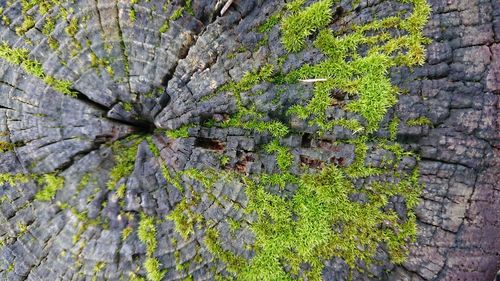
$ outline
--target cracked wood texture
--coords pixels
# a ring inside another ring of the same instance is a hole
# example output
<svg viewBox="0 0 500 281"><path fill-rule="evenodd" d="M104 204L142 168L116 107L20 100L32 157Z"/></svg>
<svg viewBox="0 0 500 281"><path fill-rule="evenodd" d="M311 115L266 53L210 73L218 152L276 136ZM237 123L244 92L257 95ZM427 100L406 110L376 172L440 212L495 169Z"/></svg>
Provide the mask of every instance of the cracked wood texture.
<svg viewBox="0 0 500 281"><path fill-rule="evenodd" d="M141 1L103 0L51 1L1 1L0 52L0 280L257 280L239 269L256 270L244 262L257 258L265 247L252 248L264 234L253 231L261 221L258 215L244 211L252 206L252 185L243 179L258 175L301 175L331 165L347 169L360 161L368 167L380 168L398 157L373 143L375 138L389 138L391 120L396 120L394 141L405 150L393 173L404 174L418 168L422 191L414 212L416 216L416 236L408 243L405 258L396 262L385 240L377 244L369 258L350 261L345 251L321 260L320 277L306 274L317 265L301 262L294 273L293 261L276 259L288 275L286 279L260 274L260 280L493 280L500 264L500 0L428 0L432 10L422 33L429 39L425 64L417 67L396 66L389 68L390 81L403 92L373 133L337 125L318 136L316 126L289 115L286 109L311 98L314 85L253 79L238 95L235 87L224 87L270 65L286 74L306 64L316 65L327 57L312 43L316 30L305 36L305 49L291 53L283 46L280 24L287 14L285 1L234 0L229 9L220 17L225 1L207 0L149 0ZM348 35L350 26L412 11L406 1L331 1L330 29ZM277 119L291 130L278 136L245 123L239 127L230 122L244 104L251 116L254 107L269 125ZM379 174L351 178L349 200L361 204L370 200L361 190L377 180L395 181L392 175ZM355 99L351 94L336 90L327 115L355 120L368 128L360 116L337 108ZM411 218L404 197L392 192L383 206L402 225ZM281 198L293 198L300 188L288 182L271 185L267 192ZM392 219L384 219L372 229L391 228ZM348 224L344 222L329 227L343 232ZM367 155L357 153L357 147L369 144ZM369 244L362 244L351 251L368 252ZM301 220L300 214L292 213L290 223ZM370 141L356 142L356 135L366 136ZM269 225L282 218L268 215ZM317 1L296 1L307 7ZM399 36L399 30L389 30L390 36Z"/></svg>

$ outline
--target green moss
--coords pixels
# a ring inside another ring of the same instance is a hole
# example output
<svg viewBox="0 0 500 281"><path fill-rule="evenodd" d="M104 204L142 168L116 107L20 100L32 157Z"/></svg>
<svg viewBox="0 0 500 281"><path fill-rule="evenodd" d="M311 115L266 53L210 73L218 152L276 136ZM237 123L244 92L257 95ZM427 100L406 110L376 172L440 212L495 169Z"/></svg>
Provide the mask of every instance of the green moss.
<svg viewBox="0 0 500 281"><path fill-rule="evenodd" d="M408 126L431 126L432 128L433 124L431 120L424 116L420 116L420 117L414 119L410 119L406 122Z"/></svg>
<svg viewBox="0 0 500 281"><path fill-rule="evenodd" d="M264 37L258 42L257 43L254 49L254 52L258 51L259 48L268 44L269 40L269 36L268 35L264 35Z"/></svg>
<svg viewBox="0 0 500 281"><path fill-rule="evenodd" d="M348 142L355 145L355 149L354 151L355 157L354 161L351 165L347 167L345 171L348 176L352 178L359 178L380 175L382 171L380 169L372 167L367 167L365 164L365 160L367 156L367 153L369 149L368 142L368 138L365 136L360 136Z"/></svg>
<svg viewBox="0 0 500 281"><path fill-rule="evenodd" d="M131 8L128 14L129 16L130 21L133 23L136 21L136 13L135 9Z"/></svg>
<svg viewBox="0 0 500 281"><path fill-rule="evenodd" d="M131 103L127 102L123 102L122 105L125 111L130 112L133 110L133 105Z"/></svg>
<svg viewBox="0 0 500 281"><path fill-rule="evenodd" d="M186 2L186 6L184 7L179 7L173 11L171 15L167 18L159 30L160 33L164 33L167 32L170 27L170 21L174 21L182 17L184 11L186 10L189 14L194 15L194 11L192 9L191 5L191 0L187 0Z"/></svg>
<svg viewBox="0 0 500 281"><path fill-rule="evenodd" d="M235 96L238 109L237 113L232 116L221 125L224 127L237 127L255 131L260 133L267 132L277 138L282 137L288 134L289 130L287 126L281 122L276 120L270 121L264 119L264 114L256 111L255 108L243 106L241 100L241 94L250 90L254 86L261 82L271 81L274 73L274 66L269 64L262 67L260 70L246 73L239 82L231 82L220 87L216 92L232 92Z"/></svg>
<svg viewBox="0 0 500 281"><path fill-rule="evenodd" d="M229 225L230 230L234 233L235 232L241 228L241 222L231 218L228 218L227 221Z"/></svg>
<svg viewBox="0 0 500 281"><path fill-rule="evenodd" d="M228 271L234 273L238 272L238 269L242 268L245 263L245 259L236 255L229 251L223 249L218 240L219 239L219 235L218 231L214 228L208 228L205 235L204 242L207 248L212 254L223 262L226 266ZM274 280L272 279L263 279L266 280Z"/></svg>
<svg viewBox="0 0 500 281"><path fill-rule="evenodd" d="M29 51L25 49L17 48L12 48L5 43L0 45L0 58L4 59L10 63L21 67L29 74L41 79L48 85L55 89L57 91L70 96L77 96L70 89L72 82L64 80L59 80L50 75L46 75L43 69L42 64L35 60L29 59Z"/></svg>
<svg viewBox="0 0 500 281"><path fill-rule="evenodd" d="M257 31L261 33L265 33L268 32L276 25L280 22L282 15L283 14L279 11L270 16L264 23L257 28Z"/></svg>
<svg viewBox="0 0 500 281"><path fill-rule="evenodd" d="M181 237L185 240L189 239L189 238L194 232L194 224L197 223L202 222L203 219L201 215L196 213L190 209L190 205L185 197L181 202L179 202L175 208L167 217L167 218L175 223L175 228L176 232L180 234Z"/></svg>
<svg viewBox="0 0 500 281"><path fill-rule="evenodd" d="M167 131L166 134L169 138L188 138L189 136L189 130L192 126L188 124L186 125L184 125L179 128L175 130Z"/></svg>
<svg viewBox="0 0 500 281"><path fill-rule="evenodd" d="M170 27L169 19L167 19L160 28L159 31L160 33L164 33L167 32Z"/></svg>
<svg viewBox="0 0 500 281"><path fill-rule="evenodd" d="M176 174L173 176L172 177L168 169L163 162L162 164L161 162L160 167L162 174L167 182L168 183L172 184L180 193L184 193L184 189L180 182L180 178L179 178L178 174Z"/></svg>
<svg viewBox="0 0 500 281"><path fill-rule="evenodd" d="M68 25L65 29L66 34L71 37L75 37L78 31L78 19L75 17L73 17L70 21Z"/></svg>
<svg viewBox="0 0 500 281"><path fill-rule="evenodd" d="M298 184L298 177L288 172L281 172L283 173L271 174L261 174L258 178L258 182L263 185L266 186L277 186L283 189L285 188L287 184Z"/></svg>
<svg viewBox="0 0 500 281"><path fill-rule="evenodd" d="M347 104L345 108L346 110L357 113L364 117L368 124L367 131L371 132L375 131L389 108L393 106L396 102L397 91L391 84L387 74L388 69L392 64L387 56L378 54L374 54L367 57L361 58L348 62L339 60L339 57L335 56L315 66L308 66L302 67L299 71L299 77L304 79L311 78L331 78L326 82L320 83L316 83L314 89L314 96L305 107L298 105L292 108L292 113L298 113L299 117L303 118L311 114L314 116L313 122L323 127L328 128L325 114L326 110L331 104L332 100L330 94L333 89L339 88L348 93L357 94L359 98ZM320 36L318 40L322 40L327 36L331 40L336 40L331 33L322 33L323 37ZM338 72L333 73L330 69L338 69ZM361 77L355 80L350 80L352 77Z"/></svg>
<svg viewBox="0 0 500 281"><path fill-rule="evenodd" d="M394 17L374 21L364 25L351 27L355 32L339 37L333 36L332 32L326 29L320 30L318 36L314 42L315 46L328 56L328 59L314 66L306 65L288 75L285 80L292 81L297 79L326 78L326 82L314 84L314 96L305 107L298 105L292 110L303 118L309 116L308 112L312 112L313 118L312 123L325 128L326 122L324 112L331 103L330 93L336 89L352 95L357 95L358 99L348 103L345 107L346 110L360 114L367 122L367 133L377 130L380 122L385 115L388 109L394 105L397 99L398 89L392 86L387 75L389 68L398 65L405 65L410 66L423 63L423 46L426 42L421 31L423 26L422 21L426 21L429 12L428 5L423 1L412 1L415 7L414 12L410 18L418 18L419 20L402 19ZM312 7L321 3L327 6L329 1L320 1L300 12L293 13L284 19L284 23L288 22L313 21L314 15ZM293 42L305 32L300 27L296 30L285 25L281 27L285 30L283 34L284 42ZM379 34L367 36L368 32L401 27L410 33L393 39L388 32L380 32ZM366 56L360 56L357 52L361 45L368 45L370 49ZM301 43L300 39L296 45L299 50ZM402 52L405 48L410 50L406 53ZM289 43L289 50L294 50ZM326 9L331 12L331 7Z"/></svg>
<svg viewBox="0 0 500 281"><path fill-rule="evenodd" d="M159 150L155 144L153 140L152 136L147 136L146 139L149 148L152 153L153 153L154 157L160 157L160 152Z"/></svg>
<svg viewBox="0 0 500 281"><path fill-rule="evenodd" d="M185 4L186 10L188 13L189 14L192 16L194 16L194 11L192 7L192 0L186 0Z"/></svg>
<svg viewBox="0 0 500 281"><path fill-rule="evenodd" d="M122 230L121 237L122 241L128 240L127 239L133 231L133 228L129 226L130 227L127 227Z"/></svg>
<svg viewBox="0 0 500 281"><path fill-rule="evenodd" d="M390 122L388 126L389 136L390 134L390 140L395 141L396 139L397 134L400 121L400 120L396 115Z"/></svg>
<svg viewBox="0 0 500 281"><path fill-rule="evenodd" d="M96 263L93 269L93 274L95 275L102 271L106 267L106 263L104 262L99 262L97 263Z"/></svg>
<svg viewBox="0 0 500 281"><path fill-rule="evenodd" d="M228 265L228 269L233 271L241 280L290 280L290 275L282 269L289 266L292 274L299 274L301 265L306 263L310 266L309 270L302 270L303 278L320 280L324 261L334 256L343 258L352 269L359 260L370 263L377 250L377 245L390 240L395 251L400 251L412 234L408 232L401 233L397 228L389 230L376 227L383 222L399 223L395 214L381 211L382 201L376 200L363 204L356 203L349 200L349 195L356 190L341 170L331 165L317 174L306 174L301 176L298 189L292 199L288 200L266 192L263 186L244 179L247 185L246 191L249 201L246 213L256 213L258 220L251 225L252 232L256 234L256 256L248 262L223 249L217 243L218 234L214 231L207 233L206 240L207 248ZM332 231L332 225L343 225L342 231ZM362 236L363 240L357 239Z"/></svg>
<svg viewBox="0 0 500 281"><path fill-rule="evenodd" d="M28 229L28 226L25 224L21 222L18 222L17 225L18 231L17 236L19 237L26 233Z"/></svg>
<svg viewBox="0 0 500 281"><path fill-rule="evenodd" d="M143 277L139 276L135 273L131 272L129 275L130 281L146 281Z"/></svg>
<svg viewBox="0 0 500 281"><path fill-rule="evenodd" d="M325 60L315 65L305 65L288 74L274 74L273 66L266 66L259 70L246 73L239 82L231 82L218 89L217 93L229 92L234 95L237 105L237 112L221 125L271 133L274 139L265 146L268 153L276 153L278 166L282 173L260 175L254 178L241 177L248 200L248 205L244 212L255 214L258 219L250 227L256 238L254 259L246 260L231 252L223 249L218 241L218 233L214 228L206 232L205 243L212 254L226 264L228 270L242 280L283 280L297 279L320 280L324 261L334 256L342 258L353 269L361 270L357 265L360 261L368 265L372 263L379 245L387 244L392 262L399 263L404 260L406 245L415 235L415 220L411 210L416 204L419 192L417 174L407 175L393 169L403 156L413 156L404 151L400 145L375 139L369 136L378 129L381 121L396 101L399 90L390 83L388 72L391 67L399 65L411 66L422 62L422 45L426 42L421 35L421 28L406 28L410 35L393 38L386 32L373 32L404 26L406 20L392 17L360 26L353 26L353 32L343 36L335 36L325 28L330 23L333 1L318 1L303 9L304 1L300 0L287 3L288 13L282 21L283 42L287 51L300 51L305 45L305 39L314 33L319 32L313 44L326 56ZM355 160L347 167L326 166L316 173L311 172L296 176L286 171L292 164L294 160L288 149L279 145L279 139L288 133L288 127L279 121L272 130L264 112L257 112L255 107L242 104L240 94L248 91L261 82L291 83L310 78L326 78L326 82L315 83L313 97L304 104L298 104L289 109L288 113L308 121L310 126L318 127L319 133L330 132L336 125L352 130L356 138L347 142L355 145ZM326 112L336 103L331 94L336 91L356 97L343 106L344 110L359 114L361 120L340 118L332 120ZM383 174L391 178L399 178L393 184L391 180L368 184L367 192L368 202L362 203L350 201L350 196L357 192L352 182L360 178L369 178ZM380 147L393 153L395 157L394 165L381 168L366 166L365 159L373 147ZM394 212L385 210L389 196L404 195L410 202L408 220L400 221ZM190 203L179 203L174 222L186 239L192 232L193 224L189 222ZM292 197L288 199L267 191L270 186L286 187L289 183L299 186ZM399 121L396 117L389 125L390 138L394 141ZM197 173L196 181L209 185L210 176L205 173ZM419 18L427 18L428 8L414 8ZM363 56L358 53L359 46L369 46L369 51ZM412 2L415 6L427 4L418 0ZM379 227L384 224L390 224L390 228ZM408 46L409 53L402 51Z"/></svg>
<svg viewBox="0 0 500 281"><path fill-rule="evenodd" d="M229 156L225 155L221 155L220 160L219 158L220 162L220 166L223 167L230 163L231 158Z"/></svg>
<svg viewBox="0 0 500 281"><path fill-rule="evenodd" d="M231 252L223 250L216 240L218 233L208 233L205 241L208 249L228 266L228 270L234 273L243 280L256 280L264 278L275 280L287 280L291 278L282 268L290 266L292 274L299 274L299 266L305 263L310 264L310 270L302 271L305 278L316 280L320 278L323 260L336 256L343 258L352 268L356 268L356 262L360 259L369 264L372 259L379 244L388 243L393 262L401 262L405 254L405 244L414 236L415 222L410 220L400 223L394 213L384 213L381 207L388 203L375 195L372 202L362 205L349 201L349 195L355 191L347 176L355 178L372 176L380 174L382 170L365 166L364 162L368 149L366 135L354 139L356 159L354 163L343 172L335 167L327 167L318 174L305 174L300 178L298 191L290 201L277 196L266 193L264 185L280 183L282 185L298 181L293 175L283 179L283 175L275 175L261 176L258 184L251 182L248 178L244 178L246 185L246 193L249 198L249 205L246 211L256 213L262 221L252 224L252 231L257 235L256 249L258 254L248 263ZM386 191L400 189L403 194L408 194L408 190L415 187L415 183L402 180L397 188L380 184ZM396 154L399 161L403 152L399 145L386 146ZM279 152L280 148L276 140L267 146L268 151ZM389 230L377 228L383 222L400 225ZM331 232L331 225L342 225L349 226L338 232ZM295 216L300 218L296 222L291 219ZM401 185L406 185L407 190L402 190ZM185 218L175 224L182 224ZM363 240L359 240L361 233L363 233ZM379 189L375 194L384 193Z"/></svg>
<svg viewBox="0 0 500 281"><path fill-rule="evenodd" d="M113 47L109 42L105 42L103 46L104 50L109 54L111 54L112 49L113 51ZM125 68L126 70L128 69L127 64L128 66L128 61L125 61L124 64L125 64Z"/></svg>
<svg viewBox="0 0 500 281"><path fill-rule="evenodd" d="M22 14L24 14L28 13L28 11L36 5L38 1L20 0Z"/></svg>
<svg viewBox="0 0 500 281"><path fill-rule="evenodd" d="M112 148L115 153L115 159L116 163L115 167L111 170L109 179L107 183L107 187L109 190L113 190L120 179L129 175L133 171L135 162L135 158L137 153L138 145L142 140L142 138L138 138L136 139L132 139L130 144L124 144L118 141L113 144Z"/></svg>
<svg viewBox="0 0 500 281"><path fill-rule="evenodd" d="M58 41L53 37L51 36L47 39L48 41L49 47L53 50L58 50L59 46L59 45Z"/></svg>
<svg viewBox="0 0 500 281"><path fill-rule="evenodd" d="M65 210L69 208L70 207L68 203L63 202L59 201L57 201L56 204L61 210Z"/></svg>
<svg viewBox="0 0 500 281"><path fill-rule="evenodd" d="M220 173L219 175L212 170L202 171L193 168L189 168L181 172L181 174L200 183L207 189L211 189L215 183L222 176Z"/></svg>
<svg viewBox="0 0 500 281"><path fill-rule="evenodd" d="M121 184L116 191L116 195L118 199L123 199L125 195L126 190L126 186L125 184Z"/></svg>
<svg viewBox="0 0 500 281"><path fill-rule="evenodd" d="M395 157L397 162L401 161L403 157L407 156L414 157L415 155L411 152L407 151L398 143L389 143L385 141L381 140L380 140L377 145L381 148L389 151L393 153Z"/></svg>
<svg viewBox="0 0 500 281"><path fill-rule="evenodd" d="M292 164L293 160L293 156L289 150L288 148L281 146L277 140L273 140L275 141L270 142L265 148L268 153L276 153L276 159L278 167L283 171L285 171L289 169Z"/></svg>
<svg viewBox="0 0 500 281"><path fill-rule="evenodd" d="M2 23L7 26L10 25L11 21L9 17L6 15L2 15Z"/></svg>
<svg viewBox="0 0 500 281"><path fill-rule="evenodd" d="M47 36L51 34L54 31L55 27L55 22L53 18L49 17L48 16L45 20L44 27L43 25L42 33Z"/></svg>
<svg viewBox="0 0 500 281"><path fill-rule="evenodd" d="M79 192L85 187L89 184L91 176L91 174L90 173L86 173L81 179L77 187L77 192Z"/></svg>
<svg viewBox="0 0 500 281"><path fill-rule="evenodd" d="M64 186L64 178L55 176L56 175L50 174L45 174L38 179L38 183L44 186L44 188L37 192L35 196L35 199L41 201L51 201L55 196L58 190L62 189Z"/></svg>
<svg viewBox="0 0 500 281"><path fill-rule="evenodd" d="M71 48L70 55L73 58L80 54L80 52L82 49L82 47L80 43L75 39L74 38L71 42L70 47Z"/></svg>
<svg viewBox="0 0 500 281"><path fill-rule="evenodd" d="M328 25L332 17L332 13L331 8L333 4L333 0L321 0L298 12L296 8L291 8L292 13L283 19L281 27L281 30L283 34L282 39L284 45L287 50L293 52L301 51L305 45L305 39L314 32ZM301 6L304 1L300 0L299 1L295 0L294 3Z"/></svg>
<svg viewBox="0 0 500 281"><path fill-rule="evenodd" d="M144 214L141 214L141 218L139 224L138 230L137 231L139 240L146 245L147 257L144 263L144 267L146 271L147 280L152 281L161 281L166 273L166 270L160 270L161 265L157 259L153 257L154 252L157 247L156 233L157 234L154 218L148 216Z"/></svg>
<svg viewBox="0 0 500 281"><path fill-rule="evenodd" d="M387 70L391 65L387 57L380 55L372 55L353 63L353 67L359 70L359 75L363 77L354 82L359 96L358 100L352 102L347 105L346 109L353 112L358 113L365 118L368 123L368 131L372 132L377 129L380 122L386 114L387 110L393 106L397 101L396 96L397 92L391 84L387 74Z"/></svg>
<svg viewBox="0 0 500 281"><path fill-rule="evenodd" d="M160 270L161 263L160 265L159 261L156 258L148 257L145 262L144 265L145 270L146 268L147 280L152 281L162 281L167 271L165 270Z"/></svg>
<svg viewBox="0 0 500 281"><path fill-rule="evenodd" d="M11 143L2 141L0 141L0 153L2 153L13 150L15 147L15 145Z"/></svg>
<svg viewBox="0 0 500 281"><path fill-rule="evenodd" d="M138 237L140 241L146 245L147 254L148 256L152 256L157 247L156 233L156 229L154 219L151 217L144 215L146 214L141 214L141 217L138 229Z"/></svg>
<svg viewBox="0 0 500 281"><path fill-rule="evenodd" d="M108 74L110 77L114 77L114 70L111 65L108 65L105 69Z"/></svg>
<svg viewBox="0 0 500 281"><path fill-rule="evenodd" d="M253 130L259 133L269 132L273 136L278 138L287 135L289 131L288 127L279 121L271 121L269 122L257 120L244 121L242 122L240 118L242 114L238 114L233 117L223 124L225 128L226 127L236 127L243 128L249 130ZM253 116L251 115L245 115L248 116Z"/></svg>
<svg viewBox="0 0 500 281"><path fill-rule="evenodd" d="M169 19L173 21L177 20L178 19L182 16L183 13L185 8L184 7L180 7L173 11L173 12Z"/></svg>
<svg viewBox="0 0 500 281"><path fill-rule="evenodd" d="M99 66L100 65L100 61L96 54L94 52L90 52L89 55L90 60L91 64L92 67L95 68Z"/></svg>
<svg viewBox="0 0 500 281"><path fill-rule="evenodd" d="M16 264L12 263L10 264L9 264L8 268L5 270L8 272L12 272L14 269L15 265Z"/></svg>
<svg viewBox="0 0 500 281"><path fill-rule="evenodd" d="M218 92L232 92L239 95L235 96L240 101L239 94L248 91L254 86L258 84L259 82L270 81L274 71L274 65L265 65L258 71L249 72L245 73L239 82L231 82L222 86L218 90Z"/></svg>
<svg viewBox="0 0 500 281"><path fill-rule="evenodd" d="M39 14L43 16L47 14L52 7L52 6L54 2L50 3L48 2L50 1L41 1L38 3L39 7Z"/></svg>
<svg viewBox="0 0 500 281"><path fill-rule="evenodd" d="M92 50L89 54L89 57L91 65L93 68L104 67L111 77L112 76L114 75L114 72L111 66L110 67L110 62L105 58L99 58ZM109 70L107 69L110 68Z"/></svg>
<svg viewBox="0 0 500 281"><path fill-rule="evenodd" d="M21 26L16 27L15 31L18 36L22 36L30 29L34 27L35 23L34 19L30 16L26 16L23 21L21 25Z"/></svg>

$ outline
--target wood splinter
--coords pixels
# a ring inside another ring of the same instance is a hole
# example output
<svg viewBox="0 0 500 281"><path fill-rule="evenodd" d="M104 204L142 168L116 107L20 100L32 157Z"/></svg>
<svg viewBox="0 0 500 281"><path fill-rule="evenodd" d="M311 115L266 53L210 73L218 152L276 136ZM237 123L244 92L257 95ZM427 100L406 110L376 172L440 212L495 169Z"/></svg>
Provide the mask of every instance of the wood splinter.
<svg viewBox="0 0 500 281"><path fill-rule="evenodd" d="M224 6L223 7L221 11L221 16L225 15L224 14L229 8L233 2L235 0L228 0Z"/></svg>
<svg viewBox="0 0 500 281"><path fill-rule="evenodd" d="M327 79L325 78L317 78L315 79L300 79L299 81L303 83L308 83L323 82L327 81Z"/></svg>

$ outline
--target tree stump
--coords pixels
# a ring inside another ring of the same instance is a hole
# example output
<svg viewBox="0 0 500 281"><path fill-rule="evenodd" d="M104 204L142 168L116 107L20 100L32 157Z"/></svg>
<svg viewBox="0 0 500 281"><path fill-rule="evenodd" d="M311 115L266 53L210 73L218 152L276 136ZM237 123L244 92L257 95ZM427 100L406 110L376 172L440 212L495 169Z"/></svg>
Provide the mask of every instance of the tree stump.
<svg viewBox="0 0 500 281"><path fill-rule="evenodd" d="M500 2L472 0L337 1L329 0L260 1L252 0L138 0L24 1L0 2L0 280L493 280L500 265Z"/></svg>

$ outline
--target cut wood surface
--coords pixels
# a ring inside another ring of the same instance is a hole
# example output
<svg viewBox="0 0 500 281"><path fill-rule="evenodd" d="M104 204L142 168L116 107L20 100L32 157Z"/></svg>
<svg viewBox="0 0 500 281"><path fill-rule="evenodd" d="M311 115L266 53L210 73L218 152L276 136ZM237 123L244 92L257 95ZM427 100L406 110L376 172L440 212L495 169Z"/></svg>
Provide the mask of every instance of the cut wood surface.
<svg viewBox="0 0 500 281"><path fill-rule="evenodd" d="M184 0L116 1L109 0L55 1L0 1L0 280L226 280L493 280L500 267L500 4L498 0L331 1Z"/></svg>

